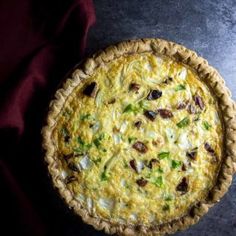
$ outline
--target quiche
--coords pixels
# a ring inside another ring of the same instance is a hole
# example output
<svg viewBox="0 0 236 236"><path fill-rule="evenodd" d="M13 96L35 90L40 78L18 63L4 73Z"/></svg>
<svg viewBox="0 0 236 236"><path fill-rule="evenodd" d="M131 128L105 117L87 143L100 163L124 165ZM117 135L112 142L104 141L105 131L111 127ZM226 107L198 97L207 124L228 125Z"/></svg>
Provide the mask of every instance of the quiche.
<svg viewBox="0 0 236 236"><path fill-rule="evenodd" d="M126 235L161 235L183 229L196 222L215 203L222 197L230 185L234 171L236 139L235 106L230 94L218 72L194 52L174 43L158 39L145 39L125 42L110 47L92 56L72 70L62 88L56 92L55 99L51 102L46 124L42 131L46 162L54 184L68 205L86 222L99 230L104 229L106 233Z"/></svg>

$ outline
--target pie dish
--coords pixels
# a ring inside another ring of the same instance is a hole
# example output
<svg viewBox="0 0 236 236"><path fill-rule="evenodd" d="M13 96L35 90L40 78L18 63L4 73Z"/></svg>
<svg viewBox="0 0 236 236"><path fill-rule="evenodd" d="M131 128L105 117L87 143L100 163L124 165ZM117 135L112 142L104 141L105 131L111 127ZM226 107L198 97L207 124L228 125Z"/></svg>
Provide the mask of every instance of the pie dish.
<svg viewBox="0 0 236 236"><path fill-rule="evenodd" d="M104 229L106 233L126 235L162 235L182 230L195 223L224 195L230 185L234 171L236 144L235 106L230 93L218 72L194 52L180 45L160 39L143 39L123 42L97 53L74 68L50 104L46 125L42 129L45 158L53 183L67 204L87 223L99 230Z"/></svg>

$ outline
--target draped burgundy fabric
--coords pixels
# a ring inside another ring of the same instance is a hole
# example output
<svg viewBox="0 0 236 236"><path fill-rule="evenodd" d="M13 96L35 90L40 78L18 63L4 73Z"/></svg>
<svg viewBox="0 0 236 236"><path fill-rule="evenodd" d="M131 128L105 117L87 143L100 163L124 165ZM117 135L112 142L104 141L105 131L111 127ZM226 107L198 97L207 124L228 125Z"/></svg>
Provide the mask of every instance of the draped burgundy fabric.
<svg viewBox="0 0 236 236"><path fill-rule="evenodd" d="M72 224L68 217L72 217L66 210L56 193L52 188L50 180L47 175L47 170L43 160L43 154L41 150L41 136L40 132L46 114L49 101L60 81L68 70L82 58L85 47L88 30L95 21L95 15L92 0L8 0L0 2L0 146L0 182L1 190L0 194L1 226L1 233L6 232L8 236L15 232L19 235L67 235L67 223ZM81 223L81 232L86 229Z"/></svg>

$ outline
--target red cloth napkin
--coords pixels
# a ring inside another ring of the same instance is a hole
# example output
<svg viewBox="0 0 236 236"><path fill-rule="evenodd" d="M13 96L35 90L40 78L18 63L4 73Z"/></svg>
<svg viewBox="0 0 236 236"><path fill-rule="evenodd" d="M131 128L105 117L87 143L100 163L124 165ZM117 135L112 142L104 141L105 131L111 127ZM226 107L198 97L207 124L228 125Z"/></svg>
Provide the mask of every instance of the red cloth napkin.
<svg viewBox="0 0 236 236"><path fill-rule="evenodd" d="M0 203L1 215L5 218L1 222L2 232L7 229L8 235L15 230L20 235L45 235L49 233L56 233L56 228L60 228L61 219L58 215L57 204L61 202L50 188L51 184L46 176L47 172L43 162L43 154L41 150L41 139L40 132L50 97L55 91L56 87L67 71L81 59L85 47L88 30L95 21L95 15L92 0L20 0L0 1L0 142L1 146L0 153L0 178L1 184Z"/></svg>

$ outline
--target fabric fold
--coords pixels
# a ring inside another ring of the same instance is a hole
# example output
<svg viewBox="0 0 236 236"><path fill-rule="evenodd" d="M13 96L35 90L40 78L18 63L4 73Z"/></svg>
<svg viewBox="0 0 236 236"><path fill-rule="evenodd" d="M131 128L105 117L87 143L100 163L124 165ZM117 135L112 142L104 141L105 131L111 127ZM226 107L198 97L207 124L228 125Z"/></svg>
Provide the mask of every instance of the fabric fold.
<svg viewBox="0 0 236 236"><path fill-rule="evenodd" d="M48 222L48 216L54 217L54 208L50 208L52 199L46 199L50 195L51 187L49 181L46 177L46 168L43 164L43 154L41 150L41 137L40 132L50 99L59 83L68 70L76 64L82 57L85 49L88 32L90 28L95 22L95 14L92 0L73 0L69 1L55 0L48 1L44 0L24 0L20 1L14 0L0 2L0 45L1 49L0 58L0 138L1 145L0 170L0 179L5 189L1 205L5 216L4 225L10 222L17 227L8 230L15 230L20 235L45 235L49 232L55 233L53 227L53 223ZM14 202L12 207L5 209L6 204L10 205L11 198ZM38 197L39 191L43 198Z"/></svg>

